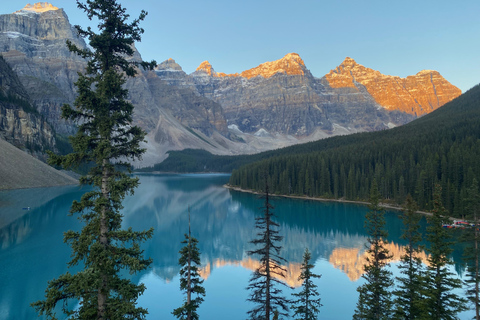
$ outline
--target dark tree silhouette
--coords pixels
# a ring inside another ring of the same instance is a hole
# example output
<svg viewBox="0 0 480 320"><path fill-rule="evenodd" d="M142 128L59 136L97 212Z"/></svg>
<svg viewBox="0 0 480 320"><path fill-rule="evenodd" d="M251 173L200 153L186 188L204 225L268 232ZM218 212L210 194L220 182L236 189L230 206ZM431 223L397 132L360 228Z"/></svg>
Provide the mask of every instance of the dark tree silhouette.
<svg viewBox="0 0 480 320"><path fill-rule="evenodd" d="M181 242L186 245L180 250L180 253L179 263L181 267L180 274L180 289L187 295L184 303L181 307L177 308L171 313L179 319L184 320L198 320L199 318L197 311L198 307L204 299L203 298L206 294L205 289L202 285L203 281L200 277L198 268L201 264L199 248L197 246L198 240L191 236L190 217L190 208L188 209L189 219L189 230L188 235L185 233L185 240ZM196 294L196 298L192 299L192 295Z"/></svg>
<svg viewBox="0 0 480 320"><path fill-rule="evenodd" d="M421 215L417 213L417 205L410 195L407 195L403 211L401 215L404 225L403 234L401 238L406 240L405 253L401 258L399 269L402 275L396 278L398 282L398 289L393 293L396 297L395 301L395 311L394 318L408 320L417 319L423 314L423 298L421 293L424 284L423 273L423 266L419 254L423 248L419 243L422 239L419 229L420 225Z"/></svg>
<svg viewBox="0 0 480 320"><path fill-rule="evenodd" d="M466 300L451 291L462 287L461 281L455 277L453 273L446 268L454 263L449 256L453 250L452 246L453 244L449 230L443 227L443 224L448 222L448 214L442 204L441 195L441 186L436 184L434 190L434 194L432 215L429 220L429 225L427 228L427 239L430 245L427 251L429 253L427 270L426 275L426 285L424 292L425 297L424 304L423 317L427 319L456 319L456 315L460 312L466 310Z"/></svg>
<svg viewBox="0 0 480 320"><path fill-rule="evenodd" d="M385 228L385 224L384 209L380 207L380 194L375 180L373 181L370 196L370 201L369 210L366 215L365 226L368 236L366 248L368 253L367 264L363 266L365 272L362 277L367 281L356 290L359 292L359 298L353 318L357 320L364 319L391 319L391 308L392 306L390 289L393 285L392 275L390 271L385 268L388 260L392 257L385 245L388 234Z"/></svg>
<svg viewBox="0 0 480 320"><path fill-rule="evenodd" d="M152 68L155 63L136 63L127 59L134 54L133 45L135 41L140 41L143 30L138 25L147 15L143 10L138 18L128 23L129 16L124 8L114 0L88 0L84 3L77 1L78 7L84 10L89 18L98 20L98 34L90 28L85 29L76 26L79 35L89 40L90 48L82 49L67 41L69 49L88 60L86 74L80 74L76 84L78 96L75 101L75 110L66 104L63 109L63 118L75 121L78 125L78 133L70 138L74 152L63 157L50 153L50 163L68 168L88 163L93 165L87 174L80 179L81 184L93 185L93 190L85 193L79 201L73 201L70 213L80 213L80 218L85 224L80 232L70 231L65 233L64 240L71 245L73 252L69 267L82 263L85 268L74 275L68 272L49 282L45 300L32 304L40 314L54 319L56 305L62 300L61 309L71 319L143 319L147 311L136 305L136 299L146 290L143 284L137 285L119 275L125 270L132 273L146 269L152 260L143 258L139 243L151 237L154 229L138 232L121 229L122 217L122 201L126 194L132 194L138 183L138 179L129 176L130 165L124 161L140 158L144 151L139 145L146 135L139 127L131 125L134 106L127 101L128 91L123 88L127 76L134 76L138 65ZM79 306L76 310L67 304L71 299L75 306L79 300Z"/></svg>
<svg viewBox="0 0 480 320"><path fill-rule="evenodd" d="M465 281L468 287L467 290L467 297L475 311L475 320L480 320L480 232L479 228L480 224L480 196L478 182L474 177L471 187L467 189L467 196L465 200L466 204L467 219L473 227L464 229L462 239L466 244L464 256L467 266L467 278Z"/></svg>
<svg viewBox="0 0 480 320"><path fill-rule="evenodd" d="M281 246L277 244L284 238L278 232L279 224L273 221L273 207L270 202L269 195L269 187L267 182L265 182L265 199L263 209L263 216L256 218L257 238L250 243L260 247L247 253L260 259L260 265L254 272L247 287L251 292L250 296L247 301L255 302L256 306L248 312L251 319L270 320L272 315L277 311L279 315L288 316L288 301L282 294L282 290L278 287L287 285L279 279L285 279L286 269L280 264L287 261L280 256Z"/></svg>
<svg viewBox="0 0 480 320"><path fill-rule="evenodd" d="M294 312L294 318L298 320L316 320L319 310L322 305L317 288L317 285L314 284L313 279L322 277L312 272L314 265L310 263L311 258L311 254L307 248L304 253L300 276L299 276L298 280L303 281L302 286L302 290L298 293L293 294L297 299L292 302L292 308Z"/></svg>

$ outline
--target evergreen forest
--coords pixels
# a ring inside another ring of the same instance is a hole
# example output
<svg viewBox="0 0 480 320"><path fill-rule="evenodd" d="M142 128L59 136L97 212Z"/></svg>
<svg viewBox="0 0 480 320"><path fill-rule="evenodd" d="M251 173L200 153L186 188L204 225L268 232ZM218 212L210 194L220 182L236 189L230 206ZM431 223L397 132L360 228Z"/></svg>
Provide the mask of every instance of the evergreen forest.
<svg viewBox="0 0 480 320"><path fill-rule="evenodd" d="M453 217L462 217L465 211L463 200L466 196L467 189L480 174L480 85L477 86L435 111L404 126L379 132L363 133L340 137L336 137L272 152L265 159L244 165L232 172L230 184L245 189L260 190L263 184L263 178L266 173L272 194L292 195L352 200L367 200L374 179L378 182L378 187L383 200L392 204L402 204L410 193L421 210L432 210L433 187L437 182L442 188L442 202Z"/></svg>

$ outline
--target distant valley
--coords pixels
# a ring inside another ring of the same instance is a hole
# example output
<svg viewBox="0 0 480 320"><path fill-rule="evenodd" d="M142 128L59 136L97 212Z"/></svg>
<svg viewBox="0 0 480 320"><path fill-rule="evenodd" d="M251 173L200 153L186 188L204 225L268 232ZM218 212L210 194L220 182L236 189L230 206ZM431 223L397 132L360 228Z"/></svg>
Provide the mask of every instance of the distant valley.
<svg viewBox="0 0 480 320"><path fill-rule="evenodd" d="M138 75L127 82L130 98L136 107L133 121L147 132L147 151L142 162L134 163L136 167L151 166L165 159L168 151L188 148L203 149L218 155L250 154L338 135L381 130L399 126L436 109L460 95L461 91L446 80L436 71L424 70L406 78L385 75L361 65L349 57L321 78L312 75L298 53L289 53L282 58L236 74L226 74L216 71L208 61L202 62L195 72L187 75L173 58L160 63L154 71L139 71ZM14 13L0 15L0 53L11 69L0 67L0 79L18 79L1 81L0 91L4 97L15 97L27 102L33 109L26 113L32 115L25 118L22 105L6 103L7 98L0 100L0 132L4 139L41 157L43 149L59 150L66 136L75 132L75 124L61 120L61 105L74 102L77 72L82 72L87 64L84 60L68 51L64 41L69 40L82 48L86 48L84 41L76 36L65 12L48 3L40 6L28 6ZM138 51L134 58L140 60L142 55Z"/></svg>

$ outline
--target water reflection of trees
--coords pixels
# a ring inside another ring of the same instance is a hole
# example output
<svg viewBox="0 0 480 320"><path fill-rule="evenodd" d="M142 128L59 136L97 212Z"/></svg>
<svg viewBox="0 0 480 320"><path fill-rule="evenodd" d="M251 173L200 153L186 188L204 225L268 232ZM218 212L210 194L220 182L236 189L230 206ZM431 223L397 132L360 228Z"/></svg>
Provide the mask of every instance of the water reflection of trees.
<svg viewBox="0 0 480 320"><path fill-rule="evenodd" d="M209 177L151 176L142 176L142 183L134 196L127 198L124 203L125 224L137 230L155 227L154 239L144 244L145 255L155 259L151 270L165 281L178 275L178 253L184 233L188 232L187 206L192 206L192 233L198 240L204 266L204 277L208 277L215 269L228 265L237 265L253 270L258 262L248 257L245 253L252 248L248 242L255 237L254 218L258 213L263 200L249 194L230 191L220 186L229 179L224 176ZM35 314L28 304L42 297L46 283L66 271L66 264L70 259L71 249L62 242L64 230L78 229L81 225L76 218L67 215L73 199L78 199L83 192L79 187L17 190L10 193L0 193L0 200L10 206L0 208L0 216L9 221L0 230L0 272L5 276L0 293L0 309L9 308L9 312L19 318L33 318ZM298 286L297 278L304 248L308 247L312 253L313 261L321 260L328 261L335 267L344 271L352 281L360 276L366 236L363 228L365 208L360 206L273 198L277 220L281 225L281 231L284 236L282 255L290 262L287 266L289 285ZM399 239L403 227L401 221L393 214L387 214L387 224L391 242L399 256L404 242ZM454 258L459 262L461 253L457 249ZM21 211L24 206L32 207L31 211ZM457 273L462 270L457 263ZM143 275L135 275L136 281Z"/></svg>
<svg viewBox="0 0 480 320"><path fill-rule="evenodd" d="M259 208L262 204L260 197L224 189L218 183L211 183L210 179L167 177L148 177L148 183L144 179L135 197L127 200L124 205L130 209L126 212L125 223L132 225L134 229L143 229L151 226L155 228L154 238L145 244L145 253L154 259L153 271L163 279L169 280L178 274L178 252L181 247L180 243L188 225L187 208L191 206L192 233L198 240L204 266L203 274L206 278L214 269L227 265L239 265L253 270L257 262L247 257L246 252L252 249L250 242L255 236L254 217L260 213ZM281 232L284 237L282 244L282 254L289 262L289 284L296 286L304 249L308 247L312 253L313 260L322 259L328 261L335 267L345 272L351 280L357 280L363 270L364 244L367 238L363 226L366 207L337 203L326 203L278 198L273 199L277 220L281 225ZM403 242L399 238L403 225L394 213L386 216L392 242L392 252L397 252L395 259L399 260Z"/></svg>

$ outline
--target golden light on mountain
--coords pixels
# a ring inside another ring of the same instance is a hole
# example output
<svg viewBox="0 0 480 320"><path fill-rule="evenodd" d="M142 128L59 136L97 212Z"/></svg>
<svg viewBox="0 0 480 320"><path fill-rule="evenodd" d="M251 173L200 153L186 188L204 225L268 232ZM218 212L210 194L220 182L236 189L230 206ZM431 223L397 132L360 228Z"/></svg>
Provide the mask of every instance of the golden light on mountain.
<svg viewBox="0 0 480 320"><path fill-rule="evenodd" d="M363 267L367 260L368 253L364 250L360 250L359 248L335 248L329 258L329 262L336 268L344 272L352 282L359 279L365 271ZM385 246L393 256L388 262L398 262L405 253L405 247L392 243L385 244ZM419 256L423 263L427 263L427 254L422 251Z"/></svg>
<svg viewBox="0 0 480 320"><path fill-rule="evenodd" d="M209 263L199 270L199 273L202 278L206 280L210 275L213 268L220 268L226 266L240 266L246 269L253 271L257 269L260 265L260 262L256 260L249 258L239 261L231 261L220 259L215 260L213 263ZM285 279L275 276L274 277L285 282L288 286L293 287L297 287L301 286L302 282L298 280L298 278L301 272L301 263L289 263L285 266L281 266L287 270Z"/></svg>
<svg viewBox="0 0 480 320"><path fill-rule="evenodd" d="M430 70L424 70L419 72L415 75L402 78L396 76L384 75L377 71L363 66L357 63L351 58L347 57L336 69L330 71L325 77L331 88L345 88L343 87L357 88L357 84L363 85L372 96L378 104L389 110L397 110L419 116L426 114L440 107L446 103L461 95L461 90L448 82L436 71Z"/></svg>
<svg viewBox="0 0 480 320"><path fill-rule="evenodd" d="M207 61L203 61L199 66L200 67L197 67L196 71L202 71L206 73L210 76L216 76L216 74L214 73L212 65Z"/></svg>
<svg viewBox="0 0 480 320"><path fill-rule="evenodd" d="M249 79L260 75L265 78L269 78L278 73L283 73L289 75L304 75L305 64L298 54L294 53L289 53L281 59L271 62L266 62L260 65L255 68L244 71L241 74L241 76Z"/></svg>
<svg viewBox="0 0 480 320"><path fill-rule="evenodd" d="M15 13L18 13L22 11L29 11L39 13L41 13L54 10L59 10L59 8L54 6L51 4L47 2L39 2L32 5L33 4L28 4L21 10L16 11Z"/></svg>
<svg viewBox="0 0 480 320"><path fill-rule="evenodd" d="M217 77L243 77L248 79L260 76L265 78L269 78L278 73L289 75L304 75L305 65L303 61L297 53L289 53L281 59L270 62L266 62L254 68L241 72L243 73L228 74L220 72L219 73L215 72L211 64L207 61L202 62L196 71L202 71L210 76Z"/></svg>

